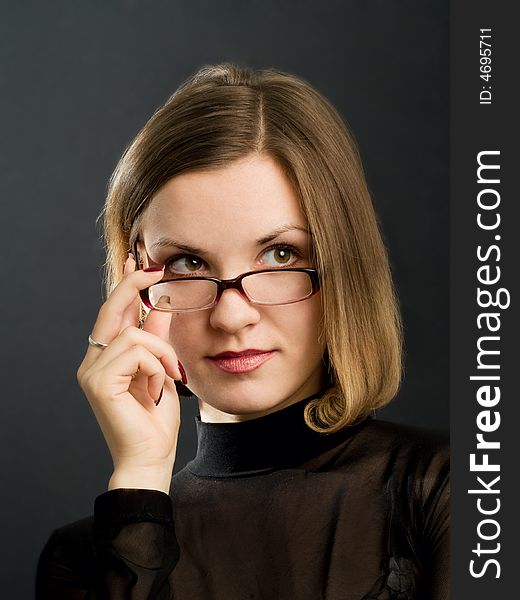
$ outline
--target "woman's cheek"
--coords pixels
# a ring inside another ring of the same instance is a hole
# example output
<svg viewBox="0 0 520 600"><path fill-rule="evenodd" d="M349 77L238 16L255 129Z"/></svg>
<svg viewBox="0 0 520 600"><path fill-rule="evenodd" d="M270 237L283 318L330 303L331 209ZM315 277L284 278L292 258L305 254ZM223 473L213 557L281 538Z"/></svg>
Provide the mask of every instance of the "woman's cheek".
<svg viewBox="0 0 520 600"><path fill-rule="evenodd" d="M172 317L170 328L170 342L175 351L180 359L182 357L188 358L190 355L190 348L193 353L195 341L200 341L200 337L196 332L194 320L189 318L192 315L174 314Z"/></svg>

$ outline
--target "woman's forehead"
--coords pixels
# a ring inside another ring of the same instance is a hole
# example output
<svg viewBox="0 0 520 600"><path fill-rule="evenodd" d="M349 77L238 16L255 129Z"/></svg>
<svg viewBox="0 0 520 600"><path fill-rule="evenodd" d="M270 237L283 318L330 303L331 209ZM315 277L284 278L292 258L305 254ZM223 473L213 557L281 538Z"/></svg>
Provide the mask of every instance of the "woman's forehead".
<svg viewBox="0 0 520 600"><path fill-rule="evenodd" d="M143 236L156 238L170 235L217 236L249 237L256 239L267 235L274 229L284 227L294 229L307 227L307 221L301 210L296 192L281 168L271 158L256 155L225 167L206 171L189 172L173 178L160 189L146 210L143 220Z"/></svg>

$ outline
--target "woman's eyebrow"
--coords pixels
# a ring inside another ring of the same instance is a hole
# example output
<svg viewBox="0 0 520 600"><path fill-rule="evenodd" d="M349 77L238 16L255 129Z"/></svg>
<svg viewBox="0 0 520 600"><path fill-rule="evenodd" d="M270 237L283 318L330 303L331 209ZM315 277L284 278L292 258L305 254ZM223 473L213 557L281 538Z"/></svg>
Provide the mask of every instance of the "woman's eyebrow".
<svg viewBox="0 0 520 600"><path fill-rule="evenodd" d="M151 244L150 250L161 248L175 247L188 253L197 255L203 257L209 254L208 252L200 248L194 246L174 239L169 237L161 237L158 240ZM312 235L307 227L299 225L285 225L278 227L268 234L257 240L256 244L260 246L272 241L282 234L292 230L299 230L311 235Z"/></svg>
<svg viewBox="0 0 520 600"><path fill-rule="evenodd" d="M312 235L308 228L304 226L298 225L284 225L279 227L278 227L269 234L257 240L257 245L263 245L272 241L282 234L289 231L294 230L300 230L308 234L308 235Z"/></svg>
<svg viewBox="0 0 520 600"><path fill-rule="evenodd" d="M166 237L161 237L155 242L151 244L150 250L162 248L176 247L190 254L194 254L202 256L206 256L207 252L201 249L191 245L183 243L172 238Z"/></svg>

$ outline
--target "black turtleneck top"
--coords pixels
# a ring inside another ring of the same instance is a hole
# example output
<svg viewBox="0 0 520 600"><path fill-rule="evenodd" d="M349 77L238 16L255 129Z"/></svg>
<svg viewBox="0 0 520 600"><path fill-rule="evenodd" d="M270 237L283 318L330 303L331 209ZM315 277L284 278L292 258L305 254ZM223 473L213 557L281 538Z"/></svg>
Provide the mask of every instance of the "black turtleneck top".
<svg viewBox="0 0 520 600"><path fill-rule="evenodd" d="M93 516L54 530L41 554L36 579L36 599L146 600L407 600L416 599L443 600L448 598L449 540L449 454L444 440L429 432L369 418L357 425L327 436L308 429L302 416L308 398L269 415L238 423L204 423L196 416L198 443L197 456L172 478L170 494L152 490L115 489L96 497Z"/></svg>

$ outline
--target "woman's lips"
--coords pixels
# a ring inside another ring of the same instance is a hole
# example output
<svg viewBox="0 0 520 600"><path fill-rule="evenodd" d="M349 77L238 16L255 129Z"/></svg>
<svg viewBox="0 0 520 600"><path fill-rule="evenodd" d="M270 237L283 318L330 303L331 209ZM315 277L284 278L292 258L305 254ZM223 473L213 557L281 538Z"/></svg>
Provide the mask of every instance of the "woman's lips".
<svg viewBox="0 0 520 600"><path fill-rule="evenodd" d="M210 357L210 360L217 366L224 371L230 373L244 373L252 371L259 367L274 356L275 351L269 351L265 352L262 352L237 356L224 356Z"/></svg>

